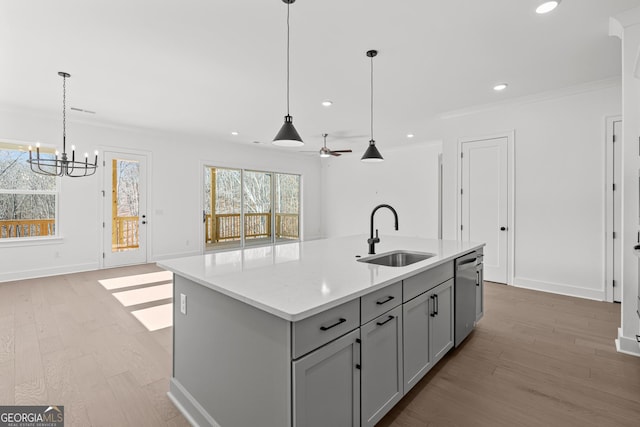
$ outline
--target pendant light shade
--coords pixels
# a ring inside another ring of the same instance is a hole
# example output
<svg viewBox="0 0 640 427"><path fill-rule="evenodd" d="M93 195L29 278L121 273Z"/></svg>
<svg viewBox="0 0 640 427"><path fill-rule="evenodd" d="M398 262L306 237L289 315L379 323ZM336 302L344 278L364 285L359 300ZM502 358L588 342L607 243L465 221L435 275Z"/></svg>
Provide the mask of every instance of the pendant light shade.
<svg viewBox="0 0 640 427"><path fill-rule="evenodd" d="M292 120L292 116L286 114L284 123L280 130L274 139L273 144L276 145L286 147L296 147L301 146L304 144L300 136L294 126Z"/></svg>
<svg viewBox="0 0 640 427"><path fill-rule="evenodd" d="M383 161L383 158L376 146L375 141L373 135L373 73L373 58L379 53L375 50L370 50L365 53L371 60L371 138L367 149L361 159L361 161L366 162L379 162Z"/></svg>
<svg viewBox="0 0 640 427"><path fill-rule="evenodd" d="M366 162L380 162L384 160L382 156L379 151L375 145L375 141L371 140L367 149L361 159L361 161Z"/></svg>
<svg viewBox="0 0 640 427"><path fill-rule="evenodd" d="M287 6L287 47L286 51L287 65L286 83L287 87L287 113L284 119L284 123L280 130L272 142L274 145L286 147L298 147L304 145L302 139L293 124L292 117L289 110L289 92L290 80L289 76L290 70L289 62L290 41L289 10L289 5L295 2L295 0L282 0Z"/></svg>

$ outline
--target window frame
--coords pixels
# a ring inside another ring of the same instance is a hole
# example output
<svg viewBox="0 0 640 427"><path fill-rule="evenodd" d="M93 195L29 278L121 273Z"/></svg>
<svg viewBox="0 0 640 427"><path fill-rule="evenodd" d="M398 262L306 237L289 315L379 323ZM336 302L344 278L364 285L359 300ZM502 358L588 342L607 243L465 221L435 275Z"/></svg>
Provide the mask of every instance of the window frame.
<svg viewBox="0 0 640 427"><path fill-rule="evenodd" d="M202 249L204 253L210 253L252 248L271 246L298 242L302 241L302 226L303 222L302 217L302 190L303 174L290 172L268 171L259 168L247 167L236 167L224 165L216 166L208 162L202 162L202 177L201 182L202 188L201 195L202 201L201 206L204 213L205 209L204 184L207 169L218 169L235 170L240 172L240 223L241 227L239 244L232 247L208 248L206 240L206 231L201 233L202 243ZM246 212L245 207L245 172L271 174L270 194L271 218L271 238L269 242L252 244L247 245L245 233L244 218ZM276 183L276 175L292 175L298 177L298 235L297 239L277 239L275 235L276 227L275 223L276 207L276 191L275 187Z"/></svg>
<svg viewBox="0 0 640 427"><path fill-rule="evenodd" d="M63 236L61 231L59 214L60 210L60 203L61 181L60 176L53 177L55 184L54 190L30 190L6 189L0 186L0 195L10 194L23 195L53 195L55 207L54 210L54 234L43 236L13 237L0 238L0 246L27 246L43 244L55 243L62 240ZM14 146L10 148L0 146L0 151L19 151L28 153L28 146L35 146L36 143L6 139L0 139L2 145ZM55 149L54 145L44 144L40 144L41 151L53 153Z"/></svg>

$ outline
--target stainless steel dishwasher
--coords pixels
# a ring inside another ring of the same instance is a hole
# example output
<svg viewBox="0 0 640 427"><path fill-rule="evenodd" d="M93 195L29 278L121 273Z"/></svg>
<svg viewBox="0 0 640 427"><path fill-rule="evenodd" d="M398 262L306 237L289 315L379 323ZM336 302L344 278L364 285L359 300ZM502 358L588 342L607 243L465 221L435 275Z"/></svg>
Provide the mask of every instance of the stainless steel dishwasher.
<svg viewBox="0 0 640 427"><path fill-rule="evenodd" d="M455 260L455 338L454 340L456 348L466 338L473 329L476 319L477 306L476 303L478 276L478 267L482 267L482 253L474 251Z"/></svg>

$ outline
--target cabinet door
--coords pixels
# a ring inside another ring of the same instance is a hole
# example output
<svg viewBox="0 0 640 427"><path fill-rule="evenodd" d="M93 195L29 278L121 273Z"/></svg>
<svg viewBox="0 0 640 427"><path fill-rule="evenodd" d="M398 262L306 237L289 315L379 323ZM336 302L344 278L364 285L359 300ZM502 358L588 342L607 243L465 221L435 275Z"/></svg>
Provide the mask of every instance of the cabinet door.
<svg viewBox="0 0 640 427"><path fill-rule="evenodd" d="M484 286L483 269L481 264L477 271L476 296L476 322L480 320L483 316L484 308Z"/></svg>
<svg viewBox="0 0 640 427"><path fill-rule="evenodd" d="M294 426L301 427L324 427L328 426L343 427L360 426L360 345L357 341L360 334L360 329L356 329L342 337L312 352L300 359L293 362L293 410Z"/></svg>
<svg viewBox="0 0 640 427"><path fill-rule="evenodd" d="M403 353L404 387L403 392L406 394L426 373L431 368L429 348L429 324L431 305L430 293L426 292L421 295L403 304Z"/></svg>
<svg viewBox="0 0 640 427"><path fill-rule="evenodd" d="M430 298L432 301L432 311L430 317L430 361L432 365L436 363L454 346L454 306L453 287L454 281L451 279L446 282L438 286L430 292Z"/></svg>
<svg viewBox="0 0 640 427"><path fill-rule="evenodd" d="M365 324L361 328L362 347L361 352L362 369L361 382L361 410L362 426L373 426L403 397L402 342L402 307L398 306L394 309Z"/></svg>

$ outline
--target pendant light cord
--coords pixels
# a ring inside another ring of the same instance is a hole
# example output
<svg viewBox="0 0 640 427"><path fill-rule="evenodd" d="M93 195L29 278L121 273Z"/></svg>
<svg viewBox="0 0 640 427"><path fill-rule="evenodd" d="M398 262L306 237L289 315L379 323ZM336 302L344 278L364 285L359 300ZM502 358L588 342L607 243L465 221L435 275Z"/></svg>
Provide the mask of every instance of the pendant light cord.
<svg viewBox="0 0 640 427"><path fill-rule="evenodd" d="M373 55L371 58L371 88L370 86L371 92L371 138L372 142L374 140L373 131L374 104L373 91Z"/></svg>
<svg viewBox="0 0 640 427"><path fill-rule="evenodd" d="M291 4L287 3L287 56L286 54L287 62L287 116L291 115L290 114L289 99L289 92L290 78L289 74L290 64L290 53L289 55L290 47L290 25L289 21L290 5Z"/></svg>

